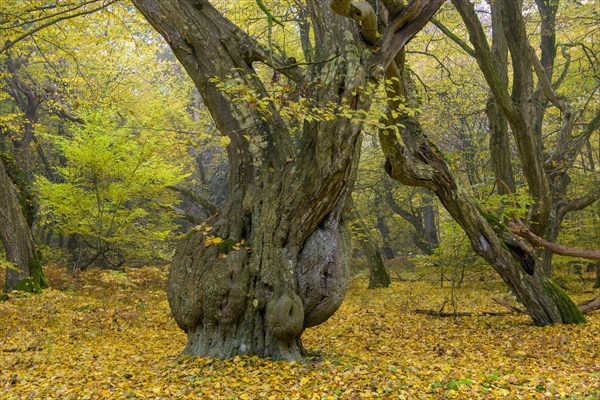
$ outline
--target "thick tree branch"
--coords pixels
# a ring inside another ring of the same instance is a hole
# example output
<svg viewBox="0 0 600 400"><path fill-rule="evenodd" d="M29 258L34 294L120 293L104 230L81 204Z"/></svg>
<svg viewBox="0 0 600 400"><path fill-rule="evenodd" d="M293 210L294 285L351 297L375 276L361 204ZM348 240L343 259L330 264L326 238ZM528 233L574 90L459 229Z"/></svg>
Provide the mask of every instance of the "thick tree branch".
<svg viewBox="0 0 600 400"><path fill-rule="evenodd" d="M583 196L569 201L565 207L561 210L564 217L567 213L581 210L591 205L600 199L600 185L596 184L595 188Z"/></svg>
<svg viewBox="0 0 600 400"><path fill-rule="evenodd" d="M548 241L531 232L528 228L521 224L509 221L508 226L511 231L517 235L525 239L534 245L545 248L553 253L566 256L577 257L594 260L600 260L600 250L570 248L554 243Z"/></svg>
<svg viewBox="0 0 600 400"><path fill-rule="evenodd" d="M380 53L381 60L384 67L388 68L401 50L431 19L446 0L413 0L388 26L383 36Z"/></svg>
<svg viewBox="0 0 600 400"><path fill-rule="evenodd" d="M216 214L219 210L217 206L200 194L188 188L184 187L180 185L173 185L167 187L170 189L179 192L191 201L201 208L205 209L207 211L212 215Z"/></svg>

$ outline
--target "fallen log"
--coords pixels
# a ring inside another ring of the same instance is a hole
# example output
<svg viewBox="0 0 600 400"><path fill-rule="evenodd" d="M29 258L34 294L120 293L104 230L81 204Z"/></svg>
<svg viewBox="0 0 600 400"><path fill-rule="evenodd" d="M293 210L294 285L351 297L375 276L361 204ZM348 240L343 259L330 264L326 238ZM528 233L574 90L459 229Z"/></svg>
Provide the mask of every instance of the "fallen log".
<svg viewBox="0 0 600 400"><path fill-rule="evenodd" d="M512 312L491 312L487 311L474 313L475 312L445 312L433 310L418 309L414 312L418 314L423 314L438 317L452 317L475 316L501 316L513 314Z"/></svg>
<svg viewBox="0 0 600 400"><path fill-rule="evenodd" d="M589 313L596 310L600 309L600 297L595 298L595 299L584 302L578 305L579 308L582 313L585 314Z"/></svg>

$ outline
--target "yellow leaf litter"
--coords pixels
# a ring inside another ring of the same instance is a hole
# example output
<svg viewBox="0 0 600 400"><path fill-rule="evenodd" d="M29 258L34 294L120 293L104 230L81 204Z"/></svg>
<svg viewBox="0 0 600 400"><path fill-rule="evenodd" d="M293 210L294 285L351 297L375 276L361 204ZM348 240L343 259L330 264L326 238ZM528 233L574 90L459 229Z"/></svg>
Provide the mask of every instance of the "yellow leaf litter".
<svg viewBox="0 0 600 400"><path fill-rule="evenodd" d="M583 326L534 327L525 315L479 316L456 318L437 318L414 313L414 309L438 307L450 292L428 282L401 282L388 289L368 290L366 279L353 278L346 300L336 315L323 325L306 331L303 337L305 347L314 354L301 364L243 357L227 361L184 357L179 355L187 339L171 318L165 292L166 272L159 268L128 269L125 273L91 270L72 278L59 267L49 267L47 273L54 288L39 295L12 295L8 301L0 303L0 399L369 399L374 398L407 399L600 399L600 316L597 312L588 316L589 323ZM504 311L490 300L494 295L484 290L464 287L456 291L462 311Z"/></svg>

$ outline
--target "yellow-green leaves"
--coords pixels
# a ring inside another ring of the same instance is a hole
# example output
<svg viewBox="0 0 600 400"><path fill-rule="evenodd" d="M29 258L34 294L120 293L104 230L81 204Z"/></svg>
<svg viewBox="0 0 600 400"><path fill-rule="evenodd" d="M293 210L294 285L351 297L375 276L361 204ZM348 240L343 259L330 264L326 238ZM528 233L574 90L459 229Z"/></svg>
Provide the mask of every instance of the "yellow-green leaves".
<svg viewBox="0 0 600 400"><path fill-rule="evenodd" d="M40 176L38 182L45 220L66 235L79 235L98 247L119 253L123 257L157 257L168 248L168 239L175 226L168 208L176 201L175 195L166 188L179 182L186 176L178 164L168 158L169 146L158 136L145 133L135 133L130 130L119 128L114 122L115 116L104 113L91 113L86 116L87 124L83 127L72 127L73 138L47 138L57 144L66 164L56 168L63 180L56 183Z"/></svg>

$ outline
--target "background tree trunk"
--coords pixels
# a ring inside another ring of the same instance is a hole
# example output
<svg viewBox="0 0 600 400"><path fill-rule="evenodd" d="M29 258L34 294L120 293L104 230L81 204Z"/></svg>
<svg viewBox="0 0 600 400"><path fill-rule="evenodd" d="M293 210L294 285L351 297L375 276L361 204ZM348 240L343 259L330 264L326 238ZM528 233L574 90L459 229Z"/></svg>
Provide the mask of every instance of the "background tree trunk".
<svg viewBox="0 0 600 400"><path fill-rule="evenodd" d="M381 251L382 256L388 259L392 259L396 256L390 242L390 233L389 228L383 216L377 208L376 213L377 223L377 227L379 231L382 236L383 241ZM375 203L381 203L378 199Z"/></svg>
<svg viewBox="0 0 600 400"><path fill-rule="evenodd" d="M437 214L433 203L432 194L430 191L425 189L424 191L422 213L423 217L424 237L426 242L430 244L430 247L434 249L439 246L439 238L436 219L437 221Z"/></svg>
<svg viewBox="0 0 600 400"><path fill-rule="evenodd" d="M391 285L391 281L383 260L382 252L379 250L376 239L371 235L362 218L355 208L352 212L351 219L353 226L354 236L362 248L366 256L370 274L369 277L369 288L386 288Z"/></svg>
<svg viewBox="0 0 600 400"><path fill-rule="evenodd" d="M490 94L486 108L486 113L488 118L490 131L489 147L492 165L492 169L496 180L496 189L499 194L509 194L515 192L515 181L511 163L511 156L510 151L511 147L507 121L494 96ZM492 56L497 67L499 76L503 85L508 85L508 48L502 27L500 23L502 2L491 2L492 20Z"/></svg>
<svg viewBox="0 0 600 400"><path fill-rule="evenodd" d="M7 269L4 291L20 290L37 293L49 286L43 273L40 257L36 249L32 232L23 212L19 200L19 195L12 181L9 177L2 157L0 161L0 227L0 238L5 249L7 261L14 265Z"/></svg>

